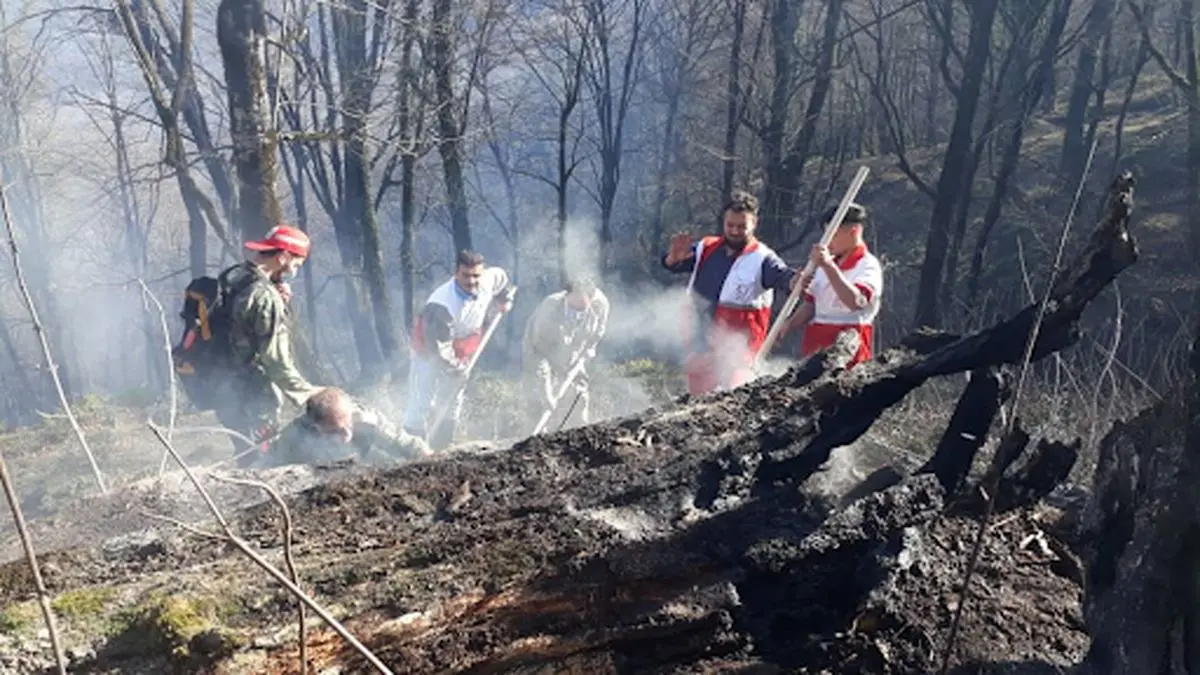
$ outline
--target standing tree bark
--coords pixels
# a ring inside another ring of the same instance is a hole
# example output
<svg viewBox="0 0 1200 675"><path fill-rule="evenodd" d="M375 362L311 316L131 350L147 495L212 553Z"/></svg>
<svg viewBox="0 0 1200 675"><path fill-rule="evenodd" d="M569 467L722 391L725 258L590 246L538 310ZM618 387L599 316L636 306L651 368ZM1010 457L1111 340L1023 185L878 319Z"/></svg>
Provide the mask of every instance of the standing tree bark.
<svg viewBox="0 0 1200 675"><path fill-rule="evenodd" d="M456 250L473 249L464 174L461 141L467 109L455 94L454 79L454 35L457 29L452 16L453 0L433 0L429 42L429 58L434 77L434 93L438 136L438 149L442 159L453 243ZM458 113L462 107L462 120Z"/></svg>
<svg viewBox="0 0 1200 675"><path fill-rule="evenodd" d="M742 46L744 38L747 0L732 0L733 23L728 66L726 122L722 161L722 196L727 198L732 192L736 166L737 138L741 123L741 105L742 89L741 74Z"/></svg>
<svg viewBox="0 0 1200 675"><path fill-rule="evenodd" d="M581 34L586 36L586 64L585 73L596 115L598 152L600 160L598 202L600 212L599 253L597 257L603 269L606 265L608 251L613 239L612 220L617 193L620 183L626 125L633 95L637 87L642 57L642 39L648 0L620 0L614 3L603 0L583 0ZM617 29L623 26L629 31L623 36Z"/></svg>
<svg viewBox="0 0 1200 675"><path fill-rule="evenodd" d="M350 270L361 268L373 311L373 318L383 364L393 363L399 347L384 271L379 229L370 174L371 164L367 136L367 120L378 75L375 65L384 38L388 0L378 4L373 34L368 38L367 23L368 6L366 0L348 0L333 6L332 12L342 105L343 137L346 141L346 150L343 156L344 196L336 218L338 235L343 261ZM362 368L363 375L382 373L379 362L365 362Z"/></svg>
<svg viewBox="0 0 1200 675"><path fill-rule="evenodd" d="M963 75L957 89L955 119L936 190L936 196L925 248L925 256L922 264L916 301L915 325L936 327L940 320L939 299L945 264L949 250L952 227L963 187L962 178L972 155L972 130L991 49L992 26L1000 0L980 0L967 7L971 17L967 51L963 66ZM953 40L953 34L945 31L941 37L947 41Z"/></svg>
<svg viewBox="0 0 1200 675"><path fill-rule="evenodd" d="M1060 170L1069 186L1077 182L1086 157L1088 143L1085 138L1087 110L1095 89L1094 79L1098 53L1103 37L1111 32L1117 0L1095 0L1086 19L1086 27L1079 46L1079 55L1064 122L1064 138L1060 161Z"/></svg>
<svg viewBox="0 0 1200 675"><path fill-rule="evenodd" d="M980 286L980 280L988 240L999 219L1011 180L1016 171L1020 156L1025 130L1046 91L1073 0L1058 0L1052 16L1050 25L1030 77L1026 79L1023 74L1026 70L1024 62L1013 76L1013 86L1009 88L1013 110L1009 121L1010 129L993 190L973 252L968 280L968 296L970 305L975 306ZM1017 58L1023 63L1027 58L1023 49Z"/></svg>
<svg viewBox="0 0 1200 675"><path fill-rule="evenodd" d="M221 0L217 13L217 32L227 88L234 167L238 182L235 228L245 240L260 238L272 227L282 222L282 213L275 190L277 139L267 97L265 54L266 36L264 0Z"/></svg>
<svg viewBox="0 0 1200 675"><path fill-rule="evenodd" d="M791 101L795 94L794 60L797 55L795 41L800 3L775 0L772 27L776 72L772 91L771 118L764 137L766 194L764 199L761 235L767 241L782 241L787 227L796 217L795 208L805 166L817 134L817 129L831 87L837 44L837 33L843 10L844 0L830 0L825 6L825 19L808 100L800 126L790 141L788 131ZM788 239L798 242L799 236Z"/></svg>
<svg viewBox="0 0 1200 675"><path fill-rule="evenodd" d="M1161 69L1166 73L1178 92L1182 94L1186 102L1188 136L1186 168L1188 177L1187 194L1187 209L1189 214L1200 214L1200 60L1200 53L1197 49L1195 0L1181 0L1178 26L1182 33L1183 48L1186 52L1184 72L1180 72L1169 58L1155 43L1150 35L1146 11L1136 0L1129 0L1129 6L1139 24L1145 46ZM1200 223L1193 218L1189 232L1189 240L1193 256L1200 255Z"/></svg>

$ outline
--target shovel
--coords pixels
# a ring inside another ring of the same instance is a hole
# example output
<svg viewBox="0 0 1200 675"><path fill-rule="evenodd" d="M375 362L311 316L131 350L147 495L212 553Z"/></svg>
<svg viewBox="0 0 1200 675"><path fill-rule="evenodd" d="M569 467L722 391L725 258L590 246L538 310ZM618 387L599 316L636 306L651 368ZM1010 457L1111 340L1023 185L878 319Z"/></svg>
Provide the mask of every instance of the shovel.
<svg viewBox="0 0 1200 675"><path fill-rule="evenodd" d="M443 403L434 419L433 424L428 427L430 435L439 428L452 406L460 391L465 388L476 364L493 335L498 325L506 313L498 313L491 321L481 338L481 342L468 361L464 374L451 396Z"/></svg>
<svg viewBox="0 0 1200 675"><path fill-rule="evenodd" d="M557 407L557 402L561 401L562 397L566 394L568 388L582 370L585 363L585 358L581 354L567 374L555 397L556 405L549 408L544 412L530 436L539 434L546 426Z"/></svg>

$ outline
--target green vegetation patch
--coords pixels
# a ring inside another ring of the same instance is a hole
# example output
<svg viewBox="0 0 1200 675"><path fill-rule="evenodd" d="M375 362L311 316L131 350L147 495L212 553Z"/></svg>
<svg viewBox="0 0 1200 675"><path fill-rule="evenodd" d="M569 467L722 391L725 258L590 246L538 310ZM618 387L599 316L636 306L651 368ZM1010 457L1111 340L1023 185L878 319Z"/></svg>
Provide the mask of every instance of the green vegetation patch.
<svg viewBox="0 0 1200 675"><path fill-rule="evenodd" d="M119 635L113 640L120 643L120 651L136 653L168 653L179 660L209 660L228 655L237 647L237 639L225 625L231 611L228 605L223 605L212 597L198 597L183 595L153 593L146 600L122 612Z"/></svg>

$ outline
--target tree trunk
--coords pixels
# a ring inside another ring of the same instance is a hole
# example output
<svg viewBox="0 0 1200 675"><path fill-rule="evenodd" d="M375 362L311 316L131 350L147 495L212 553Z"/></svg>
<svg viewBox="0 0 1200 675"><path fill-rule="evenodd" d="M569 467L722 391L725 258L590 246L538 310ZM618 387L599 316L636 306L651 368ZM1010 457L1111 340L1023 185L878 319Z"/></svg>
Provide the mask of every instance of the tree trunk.
<svg viewBox="0 0 1200 675"><path fill-rule="evenodd" d="M267 230L283 221L282 214L275 190L277 139L267 99L265 57L266 33L264 6L262 0L221 0L217 14L217 33L227 86L233 161L239 186L235 227L244 239L255 239L264 236Z"/></svg>
<svg viewBox="0 0 1200 675"><path fill-rule="evenodd" d="M430 33L430 57L434 78L434 88L439 139L438 148L442 159L453 241L456 250L473 249L469 220L469 212L465 184L460 134L463 122L459 119L461 103L456 96L454 86L454 36L457 30L452 18L453 0L433 0Z"/></svg>
<svg viewBox="0 0 1200 675"><path fill-rule="evenodd" d="M1030 81L1021 83L1020 90L1012 94L1017 97L1018 106L1004 150L993 190L974 249L968 279L968 305L974 307L978 298L979 284L988 240L999 219L1011 180L1018 167L1025 129L1033 113L1037 110L1052 71L1060 41L1065 28L1072 0L1060 0L1050 27L1038 57L1037 65Z"/></svg>
<svg viewBox="0 0 1200 675"><path fill-rule="evenodd" d="M1079 45L1078 61L1075 71L1064 122L1064 138L1060 160L1060 170L1069 186L1077 183L1087 155L1085 136L1087 111L1095 88L1094 81L1098 50L1105 35L1111 32L1116 6L1116 0L1096 0L1087 17L1087 24Z"/></svg>
<svg viewBox="0 0 1200 675"><path fill-rule="evenodd" d="M961 180L972 150L972 128L985 73L985 68L991 52L992 24L998 8L999 0L981 0L970 6L971 25L963 76L956 98L956 114L949 144L944 156L920 274L914 322L916 326L937 326L940 321L940 288L949 247L952 222L961 194Z"/></svg>
<svg viewBox="0 0 1200 675"><path fill-rule="evenodd" d="M779 242L776 246L781 251L787 248L782 242L786 231L796 216L795 207L803 176L803 172L831 86L838 40L837 32L842 12L843 0L830 0L825 7L826 14L820 51L812 86L802 122L796 136L779 161L769 162L766 168L766 192L760 236L765 240ZM788 37L788 48L793 50L794 31ZM790 81L795 75L785 70L785 79ZM780 0L778 4L787 4L784 0ZM783 35L775 34L778 40Z"/></svg>
<svg viewBox="0 0 1200 675"><path fill-rule="evenodd" d="M727 199L732 193L736 166L737 138L741 123L741 67L746 8L746 0L733 0L733 24L727 78L727 108L722 167L722 198ZM720 221L722 216L717 216Z"/></svg>
<svg viewBox="0 0 1200 675"><path fill-rule="evenodd" d="M387 286L370 174L370 155L367 125L376 80L368 59L367 4L365 0L349 0L333 7L332 12L342 105L342 134L346 144L343 160L343 198L335 226L348 232L338 240L351 247L342 258L358 258L358 262L346 270L360 270L373 310L362 317L374 324L378 347L363 355L362 375L370 378L385 374L381 364L393 363L399 347Z"/></svg>

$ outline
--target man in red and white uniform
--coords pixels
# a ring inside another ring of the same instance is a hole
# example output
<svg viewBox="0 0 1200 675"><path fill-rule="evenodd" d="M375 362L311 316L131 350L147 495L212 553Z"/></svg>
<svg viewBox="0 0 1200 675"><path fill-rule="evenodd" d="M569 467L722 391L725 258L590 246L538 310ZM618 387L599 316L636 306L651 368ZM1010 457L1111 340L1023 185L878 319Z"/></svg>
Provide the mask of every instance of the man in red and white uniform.
<svg viewBox="0 0 1200 675"><path fill-rule="evenodd" d="M774 291L789 292L798 277L774 251L755 237L758 203L752 195L738 190L724 209L723 235L705 237L697 241L685 233L674 237L669 251L661 260L665 268L676 273L690 272L687 313L689 325L685 327L688 343L684 364L690 393L697 394L740 386L753 378L752 364L766 337L769 328Z"/></svg>
<svg viewBox="0 0 1200 675"><path fill-rule="evenodd" d="M858 333L860 344L848 367L872 358L873 324L879 310L883 284L882 266L879 261L867 248L862 235L868 216L866 209L859 204L852 204L828 247L814 246L810 255L815 271L810 279L801 279L800 283L806 285L805 302L796 310L787 327L788 331L803 327L801 354L805 357L833 345L841 331L852 330ZM833 219L835 208L825 214L823 223Z"/></svg>
<svg viewBox="0 0 1200 675"><path fill-rule="evenodd" d="M457 257L454 276L432 292L417 318L412 335L412 355L407 402L403 425L405 431L420 438L427 438L432 449L442 449L452 442L464 401L464 389L461 385L470 359L479 348L486 323L497 311L503 313L511 309L515 289L510 283L507 273L500 267L485 267L483 255L470 251L461 251ZM438 429L427 429L429 414L448 402L450 396L450 409Z"/></svg>

